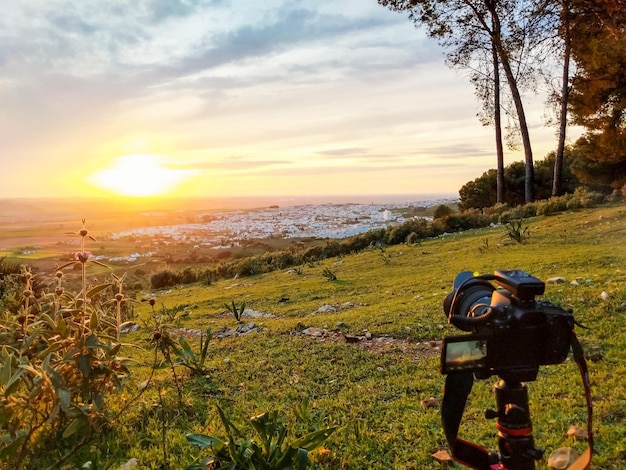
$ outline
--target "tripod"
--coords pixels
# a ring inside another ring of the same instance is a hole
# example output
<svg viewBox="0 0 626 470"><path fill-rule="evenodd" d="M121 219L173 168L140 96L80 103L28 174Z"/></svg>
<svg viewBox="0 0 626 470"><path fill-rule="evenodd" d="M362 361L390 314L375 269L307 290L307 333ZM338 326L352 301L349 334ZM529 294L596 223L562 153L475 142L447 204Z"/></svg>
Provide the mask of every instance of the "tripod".
<svg viewBox="0 0 626 470"><path fill-rule="evenodd" d="M492 469L521 470L535 470L535 462L542 458L545 449L535 446L532 434L532 425L528 405L528 394L526 385L516 381L509 381L502 379L497 384L495 389L497 410L487 410L486 415L488 419L498 418L496 424L498 432L499 464L493 465Z"/></svg>

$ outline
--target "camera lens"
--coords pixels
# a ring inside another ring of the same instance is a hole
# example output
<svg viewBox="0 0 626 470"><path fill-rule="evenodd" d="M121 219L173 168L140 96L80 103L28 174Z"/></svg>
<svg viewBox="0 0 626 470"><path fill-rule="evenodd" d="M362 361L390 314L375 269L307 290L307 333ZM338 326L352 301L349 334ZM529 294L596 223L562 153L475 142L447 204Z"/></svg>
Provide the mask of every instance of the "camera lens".
<svg viewBox="0 0 626 470"><path fill-rule="evenodd" d="M495 289L493 285L485 280L478 278L468 277L466 273L460 273L455 280L455 290L444 299L443 309L450 322L463 331L474 331L476 326L480 324L479 318L488 313L490 306L492 293ZM458 284L459 276L463 279Z"/></svg>

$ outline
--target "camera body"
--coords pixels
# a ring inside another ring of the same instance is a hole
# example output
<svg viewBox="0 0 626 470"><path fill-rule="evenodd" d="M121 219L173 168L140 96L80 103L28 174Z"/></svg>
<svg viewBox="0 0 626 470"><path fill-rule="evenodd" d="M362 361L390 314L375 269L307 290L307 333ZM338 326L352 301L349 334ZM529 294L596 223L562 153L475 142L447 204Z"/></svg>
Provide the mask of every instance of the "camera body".
<svg viewBox="0 0 626 470"><path fill-rule="evenodd" d="M456 277L453 290L444 300L444 310L450 323L471 334L445 337L442 344L441 369L442 374L472 372L479 379L497 375L506 380L524 382L535 380L540 366L563 363L569 353L574 326L573 313L549 302L534 299L545 292L545 283L521 270L498 270L492 275L475 276L470 272L461 272ZM499 287L495 287L490 281L494 281Z"/></svg>

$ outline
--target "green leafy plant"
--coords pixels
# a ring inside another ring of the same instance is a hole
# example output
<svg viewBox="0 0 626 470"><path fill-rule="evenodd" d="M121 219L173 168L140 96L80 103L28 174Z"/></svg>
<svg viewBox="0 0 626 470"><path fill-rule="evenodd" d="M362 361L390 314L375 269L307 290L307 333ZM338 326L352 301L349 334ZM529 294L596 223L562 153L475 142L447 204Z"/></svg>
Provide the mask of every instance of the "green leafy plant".
<svg viewBox="0 0 626 470"><path fill-rule="evenodd" d="M157 313L153 311L153 317L157 322L166 325L166 327L179 327L183 319L187 318L189 315L185 305L177 305L171 308L166 307L164 304L161 304L161 310Z"/></svg>
<svg viewBox="0 0 626 470"><path fill-rule="evenodd" d="M225 303L224 305L228 312L231 313L236 320L237 322L241 322L242 317L245 311L246 304L243 302L239 305L238 305L233 301L232 300L230 304Z"/></svg>
<svg viewBox="0 0 626 470"><path fill-rule="evenodd" d="M88 289L86 278L86 265L91 255L85 248L85 239L90 237L83 221L80 251L76 253L74 261L58 268L54 276L54 292L37 294L34 289L34 276L25 266L20 274L22 291L19 297L20 307L16 315L8 311L3 312L0 319L0 332L3 346L0 351L0 460L17 468L40 468L37 461L43 449L54 448L59 451L56 465L62 463L93 438L111 418L105 399L113 393L122 389L123 383L130 373L126 365L128 359L118 356L122 344L115 341L116 321L99 297L111 284L102 284ZM81 291L76 295L64 290L62 268L77 263L81 269Z"/></svg>
<svg viewBox="0 0 626 470"><path fill-rule="evenodd" d="M246 437L227 417L219 406L217 409L227 435L227 441L214 437L201 434L189 434L185 437L192 444L208 450L209 456L194 462L186 467L186 470L203 470L209 468L281 470L285 469L305 469L309 461L308 453L318 447L335 431L334 427L314 431L299 438L291 440L287 439L288 429L284 423L284 419L275 411L264 413L250 419L250 423L256 434L257 440Z"/></svg>
<svg viewBox="0 0 626 470"><path fill-rule="evenodd" d="M508 222L505 226L505 232L503 237L511 240L517 243L521 244L525 242L530 236L530 229L528 225L524 226L523 223L523 219L515 219Z"/></svg>
<svg viewBox="0 0 626 470"><path fill-rule="evenodd" d="M162 369L169 368L178 394L179 402L182 406L182 383L176 371L177 362L172 358L179 355L180 351L176 342L170 333L170 329L169 325L165 324L161 316L153 316L153 322L151 326L151 335L148 343L154 348L155 358L153 369ZM157 356L160 351L162 357L161 361L157 361Z"/></svg>
<svg viewBox="0 0 626 470"><path fill-rule="evenodd" d="M180 349L178 348L172 348L179 361L177 363L189 369L192 374L205 374L206 370L205 363L208 356L208 351L209 343L212 337L211 329L207 328L206 332L201 334L200 337L199 352L196 353L183 336L179 338Z"/></svg>
<svg viewBox="0 0 626 470"><path fill-rule="evenodd" d="M380 251L380 255L382 260L383 260L384 264L390 264L391 260L391 254L387 252L386 247L385 245L379 243L378 247Z"/></svg>
<svg viewBox="0 0 626 470"><path fill-rule="evenodd" d="M324 268L323 272L322 270L322 274L327 280L332 281L336 281L337 279L337 277L335 273L328 268Z"/></svg>

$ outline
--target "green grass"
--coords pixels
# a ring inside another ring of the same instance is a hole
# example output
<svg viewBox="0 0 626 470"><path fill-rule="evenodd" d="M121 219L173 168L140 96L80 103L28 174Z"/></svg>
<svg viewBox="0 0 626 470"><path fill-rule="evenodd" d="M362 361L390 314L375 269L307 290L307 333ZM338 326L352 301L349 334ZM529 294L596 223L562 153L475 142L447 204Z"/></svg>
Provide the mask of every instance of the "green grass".
<svg viewBox="0 0 626 470"><path fill-rule="evenodd" d="M420 400L442 396L443 377L438 373L439 358L428 342L459 331L447 324L441 306L458 271L469 270L488 274L497 269L522 269L543 280L558 276L580 283L548 285L544 298L573 309L576 319L589 328L576 330L586 350L598 351L597 361L589 364L595 407L596 454L592 468L616 470L626 468L626 205L616 205L527 220L532 234L525 244L506 243L502 227L474 230L425 241L418 245L387 247L385 262L377 249L301 267L301 273L285 270L257 276L182 287L157 292L155 310L184 306L191 314L182 320L181 327L199 329L238 326L223 304L246 302L246 307L275 316L252 319L263 331L240 337L210 341L207 376L185 376L181 404L168 369L159 371L150 387L105 434L74 460L76 467L86 461L99 461L99 468L115 468L134 456L144 469L180 468L202 454L185 442L185 433L198 432L225 437L215 409L218 404L235 423L244 427L248 417L273 409L284 413L295 435L332 425L340 427L325 444L330 454L313 453L314 468L385 469L442 468L430 455L446 447L438 409L420 407ZM585 406L579 375L573 362L542 368L538 379L528 385L536 445L548 447L542 469L551 450L569 445L584 450L585 443L573 443L565 434L570 425L585 425ZM462 426L462 437L496 450L497 442L495 424L483 418L484 409L495 407L492 378L475 384ZM350 335L388 336L401 340L388 348L372 349L340 340L312 338L296 334L304 327L338 328ZM125 353L138 360L126 397L149 376L152 353L128 346ZM125 341L147 348L148 329L124 337ZM137 305L141 323L152 316L148 303ZM323 304L339 305L337 313L313 314ZM325 267L338 276L330 283L323 275ZM609 294L607 301L599 298L603 290ZM199 340L190 339L192 346L197 349Z"/></svg>

